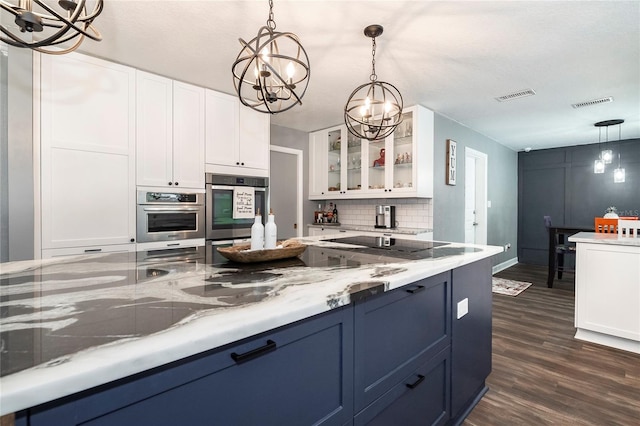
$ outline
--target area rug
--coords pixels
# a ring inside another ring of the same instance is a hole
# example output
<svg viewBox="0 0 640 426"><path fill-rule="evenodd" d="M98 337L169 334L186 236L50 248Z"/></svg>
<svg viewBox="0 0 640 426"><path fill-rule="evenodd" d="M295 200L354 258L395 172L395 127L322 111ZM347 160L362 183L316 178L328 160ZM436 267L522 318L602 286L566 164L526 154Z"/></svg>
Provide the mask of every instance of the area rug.
<svg viewBox="0 0 640 426"><path fill-rule="evenodd" d="M517 296L533 284L532 283L510 280L501 278L493 277L492 288L492 292L494 293L511 296Z"/></svg>

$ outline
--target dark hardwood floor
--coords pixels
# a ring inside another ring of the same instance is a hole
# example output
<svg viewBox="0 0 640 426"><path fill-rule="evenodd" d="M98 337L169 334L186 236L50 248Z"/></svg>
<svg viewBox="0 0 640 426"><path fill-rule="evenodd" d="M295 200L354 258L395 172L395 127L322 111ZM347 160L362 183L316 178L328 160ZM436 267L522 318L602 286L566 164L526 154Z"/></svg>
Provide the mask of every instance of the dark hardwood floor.
<svg viewBox="0 0 640 426"><path fill-rule="evenodd" d="M596 426L615 425L640 425L640 355L574 339L574 274L567 274L550 289L546 285L546 267L519 264L495 275L498 277L534 283L531 287L516 297L493 294L493 359L492 372L487 381L489 390L463 423L468 426L531 425L592 425Z"/></svg>

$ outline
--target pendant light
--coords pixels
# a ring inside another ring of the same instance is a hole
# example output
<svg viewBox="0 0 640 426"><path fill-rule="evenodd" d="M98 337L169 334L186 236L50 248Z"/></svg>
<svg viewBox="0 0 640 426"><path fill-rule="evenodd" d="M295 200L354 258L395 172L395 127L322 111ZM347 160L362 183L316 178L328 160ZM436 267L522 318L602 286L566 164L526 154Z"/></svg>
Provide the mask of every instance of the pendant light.
<svg viewBox="0 0 640 426"><path fill-rule="evenodd" d="M241 103L255 110L260 112L273 114L286 111L300 104L309 84L310 70L309 59L305 50L299 41L298 36L292 33L275 31L276 27L273 11L273 1L269 0L269 14L266 25L260 28L256 37L247 43L240 37L239 42L243 46L232 67L234 86Z"/></svg>
<svg viewBox="0 0 640 426"><path fill-rule="evenodd" d="M96 0L92 2L85 0L58 0L58 8L42 0L18 0L13 3L6 0L0 0L0 10L13 15L16 27L10 28L4 25L0 25L0 30L5 36L0 36L0 40L12 46L23 48L30 48L41 53L54 54L64 54L76 50L86 37L96 41L101 41L102 37L98 30L92 26L94 19L103 11L103 0ZM75 39L74 44L66 48L61 45ZM93 9L89 12L88 3L93 3Z"/></svg>
<svg viewBox="0 0 640 426"><path fill-rule="evenodd" d="M621 168L620 161L620 145L618 145L618 166L614 171L614 183L624 183L625 181L625 169ZM618 124L619 130L619 136L618 140L620 143L621 137L621 124L625 121L620 119Z"/></svg>
<svg viewBox="0 0 640 426"><path fill-rule="evenodd" d="M594 125L599 127L599 136L598 149L600 153L598 159L595 160L594 165L594 173L596 174L600 174L604 173L605 169L605 164L602 158L602 151L600 150L601 140L601 127L597 123Z"/></svg>
<svg viewBox="0 0 640 426"><path fill-rule="evenodd" d="M357 87L350 95L344 109L344 120L349 132L358 138L367 139L371 141L384 139L391 134L402 120L403 101L400 93L396 87L386 82L378 81L375 68L376 38L382 34L383 30L382 26L376 24L365 27L364 32L365 36L372 38L372 70L369 82Z"/></svg>

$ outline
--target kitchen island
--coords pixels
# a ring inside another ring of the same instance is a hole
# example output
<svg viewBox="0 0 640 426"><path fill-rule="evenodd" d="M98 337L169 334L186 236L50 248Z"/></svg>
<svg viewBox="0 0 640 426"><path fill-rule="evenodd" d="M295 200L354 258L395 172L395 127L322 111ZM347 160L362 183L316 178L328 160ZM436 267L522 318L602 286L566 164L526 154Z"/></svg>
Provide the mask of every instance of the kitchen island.
<svg viewBox="0 0 640 426"><path fill-rule="evenodd" d="M460 421L486 389L484 379L490 370L491 256L503 250L499 247L447 244L424 247L412 242L397 245L407 250L392 251L309 238L300 240L310 245L300 258L250 265L232 263L217 257L211 246L155 253L122 253L62 258L3 264L1 279L2 389L0 395L0 414L16 413L16 424L62 424L191 423L217 415L221 424L306 424L365 424L393 414L394 401L405 401L407 389L417 389L433 400L428 413L437 424Z"/></svg>
<svg viewBox="0 0 640 426"><path fill-rule="evenodd" d="M640 354L640 238L620 237L616 234L581 232L570 237L569 241L576 243L576 256L575 325L577 329L575 338Z"/></svg>

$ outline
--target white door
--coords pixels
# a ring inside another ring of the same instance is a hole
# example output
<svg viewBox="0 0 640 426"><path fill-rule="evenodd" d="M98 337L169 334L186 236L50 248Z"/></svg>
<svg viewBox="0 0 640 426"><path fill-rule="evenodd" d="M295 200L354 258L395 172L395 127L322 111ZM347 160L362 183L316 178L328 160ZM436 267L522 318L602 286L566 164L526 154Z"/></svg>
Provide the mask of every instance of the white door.
<svg viewBox="0 0 640 426"><path fill-rule="evenodd" d="M465 243L478 244L487 244L487 155L481 152L465 147Z"/></svg>
<svg viewBox="0 0 640 426"><path fill-rule="evenodd" d="M303 152L299 150L271 145L270 160L269 204L274 213L278 232L278 241L294 237L302 237L302 196L303 190L302 173L302 158Z"/></svg>
<svg viewBox="0 0 640 426"><path fill-rule="evenodd" d="M475 186L476 182L476 161L475 157L467 157L465 160L465 235L465 243L476 243L476 228L477 224L476 219L476 190Z"/></svg>

